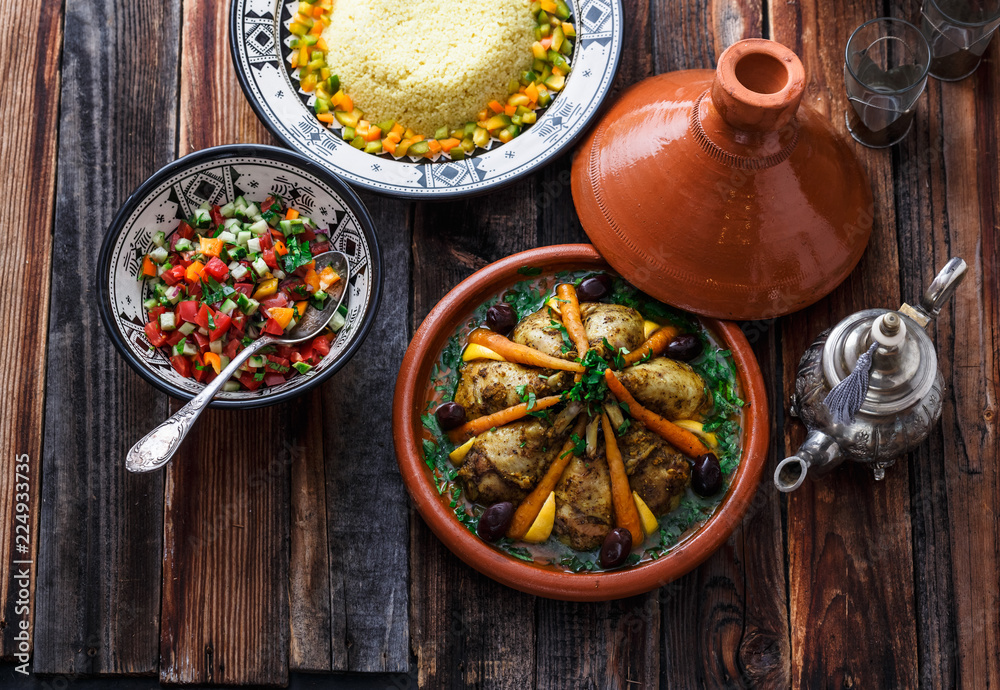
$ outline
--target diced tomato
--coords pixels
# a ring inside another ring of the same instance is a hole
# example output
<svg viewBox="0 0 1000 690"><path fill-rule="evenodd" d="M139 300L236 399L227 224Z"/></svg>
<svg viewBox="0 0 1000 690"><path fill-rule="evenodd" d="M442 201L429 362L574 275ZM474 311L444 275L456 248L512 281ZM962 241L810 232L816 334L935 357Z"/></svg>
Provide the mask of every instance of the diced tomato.
<svg viewBox="0 0 1000 690"><path fill-rule="evenodd" d="M275 371L282 373L288 369L290 365L289 359L278 355L266 355L265 369L268 371Z"/></svg>
<svg viewBox="0 0 1000 690"><path fill-rule="evenodd" d="M249 297L253 291L253 284L248 282L238 282L233 286L236 291L241 293Z"/></svg>
<svg viewBox="0 0 1000 690"><path fill-rule="evenodd" d="M260 301L261 309L267 310L273 308L283 308L288 306L289 301L286 295L279 292Z"/></svg>
<svg viewBox="0 0 1000 690"><path fill-rule="evenodd" d="M231 360L235 357L242 348L242 345L239 339L231 338L223 350L223 354Z"/></svg>
<svg viewBox="0 0 1000 690"><path fill-rule="evenodd" d="M307 227L299 235L300 240L304 240L309 241L314 240L316 237L315 231Z"/></svg>
<svg viewBox="0 0 1000 690"><path fill-rule="evenodd" d="M262 250L273 249L273 242L270 233L266 233L259 237L259 243Z"/></svg>
<svg viewBox="0 0 1000 690"><path fill-rule="evenodd" d="M196 381L203 382L206 376L206 370L204 361L200 354L196 354L191 357L192 363L192 375Z"/></svg>
<svg viewBox="0 0 1000 690"><path fill-rule="evenodd" d="M213 341L217 340L229 330L232 321L231 317L218 311L213 318L216 328L211 330L210 335L210 340Z"/></svg>
<svg viewBox="0 0 1000 690"><path fill-rule="evenodd" d="M219 205L213 205L210 209L210 215L213 226L217 226L223 224L225 220L221 214Z"/></svg>
<svg viewBox="0 0 1000 690"><path fill-rule="evenodd" d="M243 372L239 377L240 382L249 390L253 391L258 389L264 384L264 380L256 380L253 373L248 372Z"/></svg>
<svg viewBox="0 0 1000 690"><path fill-rule="evenodd" d="M200 327L208 330L209 326L208 321L209 317L213 312L211 308L206 305L202 305L193 321Z"/></svg>
<svg viewBox="0 0 1000 690"><path fill-rule="evenodd" d="M199 304L197 301L191 300L180 301L178 305L178 316L182 321L191 322L196 322Z"/></svg>
<svg viewBox="0 0 1000 690"><path fill-rule="evenodd" d="M193 331L192 336L199 348L204 349L208 347L210 341L208 336L203 334L198 331Z"/></svg>
<svg viewBox="0 0 1000 690"><path fill-rule="evenodd" d="M187 290L188 296L194 298L200 298L203 291L201 282L193 284L187 284Z"/></svg>
<svg viewBox="0 0 1000 690"><path fill-rule="evenodd" d="M183 220L178 225L177 235L183 238L190 239L194 238L194 229Z"/></svg>
<svg viewBox="0 0 1000 690"><path fill-rule="evenodd" d="M282 383L286 380L284 374L276 373L267 373L264 377L264 382L267 386L271 386L278 385Z"/></svg>
<svg viewBox="0 0 1000 690"><path fill-rule="evenodd" d="M274 335L282 335L284 331L277 321L271 318L268 318L263 328L262 327L262 332Z"/></svg>
<svg viewBox="0 0 1000 690"><path fill-rule="evenodd" d="M166 308L162 306L158 306L149 310L148 314L151 320L158 319L160 315L166 312Z"/></svg>
<svg viewBox="0 0 1000 690"><path fill-rule="evenodd" d="M247 317L237 310L235 310L231 317L231 336L242 337L245 330Z"/></svg>
<svg viewBox="0 0 1000 690"><path fill-rule="evenodd" d="M211 258L204 268L205 272L211 275L218 282L223 282L229 277L229 270L227 265L216 256Z"/></svg>
<svg viewBox="0 0 1000 690"><path fill-rule="evenodd" d="M325 356L329 354L330 350L330 344L328 339L324 336L319 336L311 341L311 348L317 352L321 356Z"/></svg>
<svg viewBox="0 0 1000 690"><path fill-rule="evenodd" d="M296 350L294 347L286 345L276 345L276 351L278 358L290 359Z"/></svg>
<svg viewBox="0 0 1000 690"><path fill-rule="evenodd" d="M174 331L168 336L167 341L167 345L172 347L182 340L186 337L184 334L179 331Z"/></svg>
<svg viewBox="0 0 1000 690"><path fill-rule="evenodd" d="M178 264L163 273L161 277L168 285L172 286L184 280L186 267L182 265Z"/></svg>
<svg viewBox="0 0 1000 690"><path fill-rule="evenodd" d="M191 376L191 365L189 359L182 355L177 355L170 357L170 362L177 373L183 377L188 378Z"/></svg>
<svg viewBox="0 0 1000 690"><path fill-rule="evenodd" d="M301 353L297 351L291 354L290 360L292 364L303 362L307 359Z"/></svg>
<svg viewBox="0 0 1000 690"><path fill-rule="evenodd" d="M330 250L330 242L324 242L318 243L310 244L310 250L312 255L317 255L326 252Z"/></svg>
<svg viewBox="0 0 1000 690"><path fill-rule="evenodd" d="M262 257L265 263L269 268L274 269L278 268L276 257L273 249L265 249L262 253Z"/></svg>
<svg viewBox="0 0 1000 690"><path fill-rule="evenodd" d="M144 328L147 337L150 343L154 347L160 347L167 343L167 338L159 327L158 321L154 320L146 324Z"/></svg>

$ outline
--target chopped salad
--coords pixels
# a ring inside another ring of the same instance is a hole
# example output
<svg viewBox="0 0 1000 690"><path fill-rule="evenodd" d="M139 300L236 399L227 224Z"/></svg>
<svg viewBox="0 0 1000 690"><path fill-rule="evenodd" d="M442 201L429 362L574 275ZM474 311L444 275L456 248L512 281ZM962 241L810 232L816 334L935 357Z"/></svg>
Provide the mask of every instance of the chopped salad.
<svg viewBox="0 0 1000 690"><path fill-rule="evenodd" d="M313 256L330 250L329 239L309 217L303 217L275 194L260 203L249 202L241 196L223 206L203 204L169 236L159 231L153 236L153 248L144 256L138 278L146 281L147 298L143 304L149 318L144 331L153 348L166 348L171 365L180 375L204 383L212 381L240 351L264 334L280 337L292 330L310 305L320 309L329 298L329 290L342 278L329 266L317 271ZM312 340L292 346L270 345L251 357L224 386L223 391L253 390L282 383L295 376L306 373L330 352L330 345L345 322L346 307L342 304L324 332Z"/></svg>

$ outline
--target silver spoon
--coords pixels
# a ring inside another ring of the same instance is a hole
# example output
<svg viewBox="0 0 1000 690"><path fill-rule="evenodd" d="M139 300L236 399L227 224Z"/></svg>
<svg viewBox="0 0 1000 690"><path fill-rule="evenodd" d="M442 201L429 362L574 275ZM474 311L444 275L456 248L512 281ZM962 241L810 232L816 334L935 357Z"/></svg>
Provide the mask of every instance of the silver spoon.
<svg viewBox="0 0 1000 690"><path fill-rule="evenodd" d="M132 472L149 472L164 466L172 457L203 411L227 381L246 360L268 345L287 345L296 344L317 336L328 323L343 300L350 275L348 258L342 252L330 251L314 257L317 270L330 265L341 278L331 289L330 296L322 310L310 307L299 322L285 337L279 338L265 334L238 353L221 373L186 405L136 443L126 456L126 469Z"/></svg>

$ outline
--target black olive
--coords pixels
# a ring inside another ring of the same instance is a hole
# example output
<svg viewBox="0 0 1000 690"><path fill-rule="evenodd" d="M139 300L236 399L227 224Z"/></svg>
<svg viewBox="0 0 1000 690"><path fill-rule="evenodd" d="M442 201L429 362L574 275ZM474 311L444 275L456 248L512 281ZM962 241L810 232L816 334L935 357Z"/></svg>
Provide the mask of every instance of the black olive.
<svg viewBox="0 0 1000 690"><path fill-rule="evenodd" d="M717 494L722 487L723 479L718 458L711 452L697 457L694 461L692 471L692 489L702 497L709 497Z"/></svg>
<svg viewBox="0 0 1000 690"><path fill-rule="evenodd" d="M489 542L495 542L505 535L512 521L514 513L514 505L510 502L501 502L492 505L485 509L478 522L477 533L482 540Z"/></svg>
<svg viewBox="0 0 1000 690"><path fill-rule="evenodd" d="M674 338L667 346L665 353L667 357L677 360L686 362L692 360L702 353L702 342L696 335L690 334L681 334Z"/></svg>
<svg viewBox="0 0 1000 690"><path fill-rule="evenodd" d="M610 293L612 285L612 278L606 274L598 274L582 281L576 290L579 302L595 302L605 297Z"/></svg>
<svg viewBox="0 0 1000 690"><path fill-rule="evenodd" d="M517 324L517 314L513 307L509 304L502 302L489 308L486 315L486 323L488 328L493 331L502 335L506 335L510 333Z"/></svg>
<svg viewBox="0 0 1000 690"><path fill-rule="evenodd" d="M624 564L630 553L632 548L632 536L628 529L619 527L611 530L606 537L600 551L600 563L603 568L609 569L618 567Z"/></svg>
<svg viewBox="0 0 1000 690"><path fill-rule="evenodd" d="M466 412L463 406L454 402L446 402L439 406L435 412L439 425L445 431L457 428L466 422Z"/></svg>

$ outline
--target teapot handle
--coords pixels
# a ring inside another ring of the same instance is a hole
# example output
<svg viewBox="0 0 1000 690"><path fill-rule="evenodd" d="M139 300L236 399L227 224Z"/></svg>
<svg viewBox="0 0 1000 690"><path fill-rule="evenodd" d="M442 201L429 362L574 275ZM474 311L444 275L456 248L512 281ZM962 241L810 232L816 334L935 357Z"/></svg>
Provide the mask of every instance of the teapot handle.
<svg viewBox="0 0 1000 690"><path fill-rule="evenodd" d="M913 306L904 303L899 310L918 323L921 327L925 328L931 320L935 319L951 298L955 290L964 278L967 270L967 263L959 257L952 257L934 279L923 295L918 306Z"/></svg>

